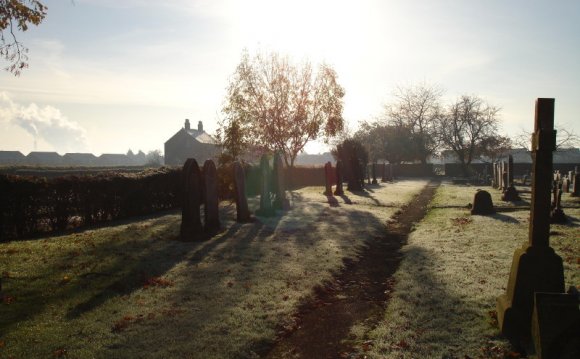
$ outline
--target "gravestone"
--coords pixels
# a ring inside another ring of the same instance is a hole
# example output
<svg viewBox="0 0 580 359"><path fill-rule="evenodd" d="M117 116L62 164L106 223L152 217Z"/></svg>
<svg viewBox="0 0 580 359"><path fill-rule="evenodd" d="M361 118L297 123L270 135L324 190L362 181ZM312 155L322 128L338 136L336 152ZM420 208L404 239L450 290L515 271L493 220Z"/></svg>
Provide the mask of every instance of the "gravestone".
<svg viewBox="0 0 580 359"><path fill-rule="evenodd" d="M188 158L183 167L183 191L182 214L182 218L180 230L180 236L182 240L193 240L203 231L200 215L200 208L201 200L200 196L201 190L201 181L200 170L196 160L192 158Z"/></svg>
<svg viewBox="0 0 580 359"><path fill-rule="evenodd" d="M522 185L525 186L527 185L528 177L525 173L522 177Z"/></svg>
<svg viewBox="0 0 580 359"><path fill-rule="evenodd" d="M564 278L562 258L556 254L549 244L550 222L550 184L552 180L552 153L555 149L556 132L554 128L554 99L545 99L541 98L536 100L534 132L532 139L532 194L528 241L523 247L516 250L514 254L506 292L497 299L497 311L499 327L502 333L514 343L529 342L531 337L531 322L535 292L555 292L560 293L564 291Z"/></svg>
<svg viewBox="0 0 580 359"><path fill-rule="evenodd" d="M501 168L502 177L501 182L502 180L502 185L501 189L503 193L504 192L507 190L508 186L508 182L507 163L504 161L502 161Z"/></svg>
<svg viewBox="0 0 580 359"><path fill-rule="evenodd" d="M572 192L571 196L574 197L580 197L580 173L576 172L574 176L574 180L572 186Z"/></svg>
<svg viewBox="0 0 580 359"><path fill-rule="evenodd" d="M337 160L336 167L336 186L335 190L334 195L340 196L344 195L343 184L343 165L341 160Z"/></svg>
<svg viewBox="0 0 580 359"><path fill-rule="evenodd" d="M492 188L497 188L497 174L496 169L497 171L496 163L492 163L492 182L491 184Z"/></svg>
<svg viewBox="0 0 580 359"><path fill-rule="evenodd" d="M532 320L532 333L535 349L535 357L539 359L558 358L579 358L580 342L580 312L578 306L578 299L574 293L547 293L537 292L535 295L534 308Z"/></svg>
<svg viewBox="0 0 580 359"><path fill-rule="evenodd" d="M563 193L569 193L570 183L570 182L567 176L565 176L562 180L562 189Z"/></svg>
<svg viewBox="0 0 580 359"><path fill-rule="evenodd" d="M383 183L387 181L386 167L386 163L383 163L381 167L382 171L381 169L382 178L381 176L381 182L383 182Z"/></svg>
<svg viewBox="0 0 580 359"><path fill-rule="evenodd" d="M217 172L213 160L205 160L203 168L203 185L204 191L203 195L204 199L204 230L207 232L214 232L220 228L219 211L219 205L217 183Z"/></svg>
<svg viewBox="0 0 580 359"><path fill-rule="evenodd" d="M289 202L286 196L286 189L284 175L284 165L281 157L279 153L276 153L274 159L274 171L275 193L275 197L273 205L275 209L280 209L285 210L289 209Z"/></svg>
<svg viewBox="0 0 580 359"><path fill-rule="evenodd" d="M502 199L504 201L518 201L521 199L514 185L513 181L514 175L513 176L514 169L513 160L513 156L509 154L508 158L508 162L507 173L508 171L507 180L508 178L507 187L503 192Z"/></svg>
<svg viewBox="0 0 580 359"><path fill-rule="evenodd" d="M332 171L332 166L331 162L327 162L324 166L325 180L325 190L323 194L327 196L332 196L332 187L331 183Z"/></svg>
<svg viewBox="0 0 580 359"><path fill-rule="evenodd" d="M561 204L561 199L563 191L561 188L556 187L554 193L554 204L552 210L550 214L550 221L551 223L562 224L567 222L567 219L563 211Z"/></svg>
<svg viewBox="0 0 580 359"><path fill-rule="evenodd" d="M377 178L376 175L376 170L377 165L376 163L372 163L372 184L378 184Z"/></svg>
<svg viewBox="0 0 580 359"><path fill-rule="evenodd" d="M241 164L237 160L234 164L234 180L236 207L236 221L242 223L249 222L252 220L250 211L249 211L245 189L245 175L244 170Z"/></svg>
<svg viewBox="0 0 580 359"><path fill-rule="evenodd" d="M260 165L261 182L260 201L260 207L255 214L266 217L273 216L275 213L274 209L272 205L271 195L270 188L270 179L271 175L268 157L265 153L261 158Z"/></svg>
<svg viewBox="0 0 580 359"><path fill-rule="evenodd" d="M493 206L492 198L489 192L482 190L477 190L474 196L472 209L471 210L471 215L487 215L495 213Z"/></svg>

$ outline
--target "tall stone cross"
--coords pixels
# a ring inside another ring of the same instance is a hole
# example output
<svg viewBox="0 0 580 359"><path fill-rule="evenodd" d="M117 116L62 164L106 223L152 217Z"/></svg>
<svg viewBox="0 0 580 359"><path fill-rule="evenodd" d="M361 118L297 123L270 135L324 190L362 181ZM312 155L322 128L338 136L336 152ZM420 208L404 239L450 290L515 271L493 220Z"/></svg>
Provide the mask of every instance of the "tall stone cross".
<svg viewBox="0 0 580 359"><path fill-rule="evenodd" d="M550 193L552 177L552 153L555 149L554 110L554 99L540 98L536 100L534 133L532 139L532 195L528 242L523 247L516 250L513 259L506 293L497 298L497 309L499 326L502 333L514 342L525 342L530 340L531 332L531 323L534 301L534 292L553 292L560 293L564 292L564 277L562 260L549 245L550 219Z"/></svg>

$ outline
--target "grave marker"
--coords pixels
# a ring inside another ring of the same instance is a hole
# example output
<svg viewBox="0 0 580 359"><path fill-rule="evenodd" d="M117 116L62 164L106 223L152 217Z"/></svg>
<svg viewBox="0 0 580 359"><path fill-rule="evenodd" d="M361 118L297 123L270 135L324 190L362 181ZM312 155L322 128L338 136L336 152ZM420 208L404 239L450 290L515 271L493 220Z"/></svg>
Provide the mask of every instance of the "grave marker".
<svg viewBox="0 0 580 359"><path fill-rule="evenodd" d="M501 332L512 341L517 343L529 340L531 333L531 319L535 292L555 292L560 293L564 291L564 283L563 264L562 260L549 245L550 219L550 184L552 180L552 153L555 149L554 110L554 99L547 99L541 98L536 100L535 113L535 124L532 142L532 189L531 208L528 241L522 248L516 250L514 254L509 278L506 293L498 297L497 304L498 321Z"/></svg>
<svg viewBox="0 0 580 359"><path fill-rule="evenodd" d="M336 186L334 194L340 196L344 195L343 184L343 165L341 160L337 160L336 167Z"/></svg>
<svg viewBox="0 0 580 359"><path fill-rule="evenodd" d="M378 184L376 173L376 169L377 165L376 163L372 163L372 184Z"/></svg>
<svg viewBox="0 0 580 359"><path fill-rule="evenodd" d="M471 210L471 215L487 215L495 213L493 206L492 198L489 192L482 190L477 190L474 196L472 209Z"/></svg>
<svg viewBox="0 0 580 359"><path fill-rule="evenodd" d="M245 175L244 170L241 164L237 160L234 164L234 185L235 189L236 211L236 221L242 223L251 221L251 214L248 207L247 199L245 189Z"/></svg>
<svg viewBox="0 0 580 359"><path fill-rule="evenodd" d="M274 209L272 205L270 190L270 169L268 157L265 153L261 158L260 164L261 180L260 205L260 207L256 213L258 215L267 217L269 216L273 216L275 213Z"/></svg>
<svg viewBox="0 0 580 359"><path fill-rule="evenodd" d="M325 180L325 190L323 194L327 196L332 196L332 187L331 183L332 171L332 166L331 162L327 162L324 166Z"/></svg>
<svg viewBox="0 0 580 359"><path fill-rule="evenodd" d="M196 160L192 158L188 158L183 167L183 185L184 187L182 209L182 218L180 230L180 236L182 240L194 240L198 234L202 233L202 225L200 215L200 205L201 200L200 196L201 188L201 181L200 170Z"/></svg>
<svg viewBox="0 0 580 359"><path fill-rule="evenodd" d="M286 196L286 188L284 178L284 165L281 157L279 153L276 153L274 159L274 172L275 194L275 199L273 205L275 209L280 209L285 210L289 209L289 202Z"/></svg>
<svg viewBox="0 0 580 359"><path fill-rule="evenodd" d="M212 160L206 160L203 167L204 209L204 230L207 232L214 232L220 228L219 213L219 205L217 185L217 174L215 165Z"/></svg>

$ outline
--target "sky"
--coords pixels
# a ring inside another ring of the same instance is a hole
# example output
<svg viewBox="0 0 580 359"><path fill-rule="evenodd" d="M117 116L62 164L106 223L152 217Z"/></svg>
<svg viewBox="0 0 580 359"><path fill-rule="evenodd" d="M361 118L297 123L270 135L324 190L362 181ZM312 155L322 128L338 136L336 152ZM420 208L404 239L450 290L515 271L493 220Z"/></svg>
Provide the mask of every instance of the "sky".
<svg viewBox="0 0 580 359"><path fill-rule="evenodd" d="M343 115L350 130L356 130L360 121L369 121L381 116L385 104L394 101L394 88L422 83L435 84L445 90L443 103L450 103L463 94L476 95L500 109L501 132L510 136L533 128L534 102L539 96L556 98L555 123L580 134L580 1L494 0L382 0L341 1L337 0L43 0L48 7L48 15L42 24L16 36L29 50L29 67L18 78L5 71L0 71L0 150L37 151L116 153L157 150L190 119L193 127L201 120L207 133L213 134L218 125L228 83L246 48L250 53L275 51L289 56L297 62L308 60L314 64L325 62L334 68L345 91ZM325 151L325 147L312 142L305 148L310 154Z"/></svg>

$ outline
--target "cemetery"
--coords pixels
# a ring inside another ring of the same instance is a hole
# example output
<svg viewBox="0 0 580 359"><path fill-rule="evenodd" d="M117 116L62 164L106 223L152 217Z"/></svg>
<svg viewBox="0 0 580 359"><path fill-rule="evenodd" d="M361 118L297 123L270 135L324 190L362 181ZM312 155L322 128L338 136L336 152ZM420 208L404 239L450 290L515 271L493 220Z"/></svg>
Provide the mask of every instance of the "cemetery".
<svg viewBox="0 0 580 359"><path fill-rule="evenodd" d="M343 182L354 181L341 162L325 164L319 184L289 188L280 155L263 156L253 175L259 185L256 195L247 195L249 173L238 161L232 166L234 199L219 201L216 166L210 159L201 166L193 157L186 161L178 178L180 208L112 222L0 243L2 269L0 317L0 354L10 357L188 357L197 352L208 358L247 357L291 358L296 357L429 357L462 358L574 357L577 352L580 215L577 174L541 171L551 167L553 117L548 100L540 99L537 105L534 163L531 181L513 176L513 161L497 163L485 181L456 183L449 178L419 178L394 176L392 166L369 166L362 190L348 190Z"/></svg>

